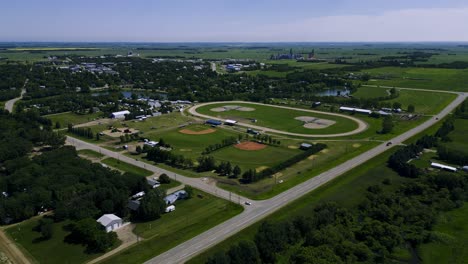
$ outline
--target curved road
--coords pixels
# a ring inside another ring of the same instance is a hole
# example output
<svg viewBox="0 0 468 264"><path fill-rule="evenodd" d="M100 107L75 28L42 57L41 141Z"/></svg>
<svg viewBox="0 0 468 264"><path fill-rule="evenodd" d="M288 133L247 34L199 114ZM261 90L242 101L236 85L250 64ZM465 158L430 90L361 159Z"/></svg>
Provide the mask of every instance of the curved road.
<svg viewBox="0 0 468 264"><path fill-rule="evenodd" d="M240 214L189 240L153 258L145 263L182 263L218 243L224 240L250 225L262 219L297 199L348 171L360 165L394 146L399 144L423 131L438 122L438 120L446 116L465 100L468 94L466 93L457 93L458 97L453 101L437 115L418 126L390 140L393 144L389 147L384 143L323 173L300 184L270 199L261 201L254 201L251 206L244 206L245 210ZM79 149L91 149L106 155L152 171L158 173L166 173L171 177L180 181L185 184L191 185L204 191L234 202L244 203L245 198L221 189L215 186L208 185L201 178L192 178L179 175L157 167L100 147L68 136L67 143L74 145Z"/></svg>
<svg viewBox="0 0 468 264"><path fill-rule="evenodd" d="M189 113L195 116L223 121L225 120L211 116L198 113L195 109L208 105L224 103L229 104L234 103L238 103L240 104L245 103L273 107L291 110L298 111L316 113L328 115L337 116L344 118L350 119L357 123L358 123L358 128L352 131L347 132L343 133L331 134L305 134L295 133L279 130L263 127L245 123L239 122L236 124L238 125L259 130L273 133L294 136L314 138L339 137L353 135L361 132L367 129L367 124L363 121L359 119L349 116L341 114L324 112L306 109L295 108L291 107L284 106L280 106L258 103L253 102L235 101L221 101L215 102L203 103L192 107L188 109Z"/></svg>
<svg viewBox="0 0 468 264"><path fill-rule="evenodd" d="M224 240L250 225L260 220L276 211L295 200L348 171L358 166L389 149L384 143L319 175L288 190L270 199L262 201L256 201L242 213L215 227L161 254L146 262L155 264L170 263L182 263L186 261L214 245ZM438 120L446 116L465 100L468 94L466 93L458 93L458 97L453 101L436 116L416 127L396 137L391 140L393 146L397 145L414 136L438 122Z"/></svg>
<svg viewBox="0 0 468 264"><path fill-rule="evenodd" d="M28 79L26 79L26 80L21 91L21 93L19 97L15 98L10 100L5 103L5 110L9 111L11 114L13 111L14 105L17 101L22 99L24 94L26 93L26 89L25 86L27 85Z"/></svg>

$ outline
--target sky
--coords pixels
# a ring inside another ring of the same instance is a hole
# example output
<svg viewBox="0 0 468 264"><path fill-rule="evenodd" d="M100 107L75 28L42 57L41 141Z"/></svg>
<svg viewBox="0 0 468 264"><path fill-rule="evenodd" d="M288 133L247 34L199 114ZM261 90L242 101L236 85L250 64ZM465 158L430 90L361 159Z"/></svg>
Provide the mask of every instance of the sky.
<svg viewBox="0 0 468 264"><path fill-rule="evenodd" d="M468 41L468 0L327 0L323 1L307 0L141 0L0 0L0 41L111 42L396 42L441 41Z"/></svg>

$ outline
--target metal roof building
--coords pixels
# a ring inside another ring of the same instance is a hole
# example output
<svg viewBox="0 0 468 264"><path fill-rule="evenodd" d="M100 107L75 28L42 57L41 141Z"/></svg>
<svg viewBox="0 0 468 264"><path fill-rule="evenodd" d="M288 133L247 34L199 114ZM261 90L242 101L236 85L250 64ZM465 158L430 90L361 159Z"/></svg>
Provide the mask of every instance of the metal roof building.
<svg viewBox="0 0 468 264"><path fill-rule="evenodd" d="M104 215L100 217L97 221L98 222L103 226L105 227L106 232L110 232L115 230L121 227L123 222L123 220L119 217L113 214L104 214Z"/></svg>
<svg viewBox="0 0 468 264"><path fill-rule="evenodd" d="M454 172L455 172L458 170L454 167L448 166L443 164L432 162L431 164L431 168L432 167L440 169L449 171Z"/></svg>

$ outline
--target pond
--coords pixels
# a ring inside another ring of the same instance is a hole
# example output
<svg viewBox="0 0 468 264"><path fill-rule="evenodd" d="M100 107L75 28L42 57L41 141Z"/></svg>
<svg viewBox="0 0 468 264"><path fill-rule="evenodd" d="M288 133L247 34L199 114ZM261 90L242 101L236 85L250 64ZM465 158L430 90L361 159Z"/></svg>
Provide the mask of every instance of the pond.
<svg viewBox="0 0 468 264"><path fill-rule="evenodd" d="M350 90L346 89L336 88L330 88L316 93L313 95L320 96L335 96L346 95L350 95Z"/></svg>

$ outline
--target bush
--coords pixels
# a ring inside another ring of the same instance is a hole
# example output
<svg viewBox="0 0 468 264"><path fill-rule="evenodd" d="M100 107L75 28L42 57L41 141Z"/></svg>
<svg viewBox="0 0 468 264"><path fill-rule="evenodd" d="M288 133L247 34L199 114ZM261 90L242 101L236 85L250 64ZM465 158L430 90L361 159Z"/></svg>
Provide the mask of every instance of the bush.
<svg viewBox="0 0 468 264"><path fill-rule="evenodd" d="M159 177L159 182L162 184L169 184L171 181L170 177L166 174L161 174Z"/></svg>

